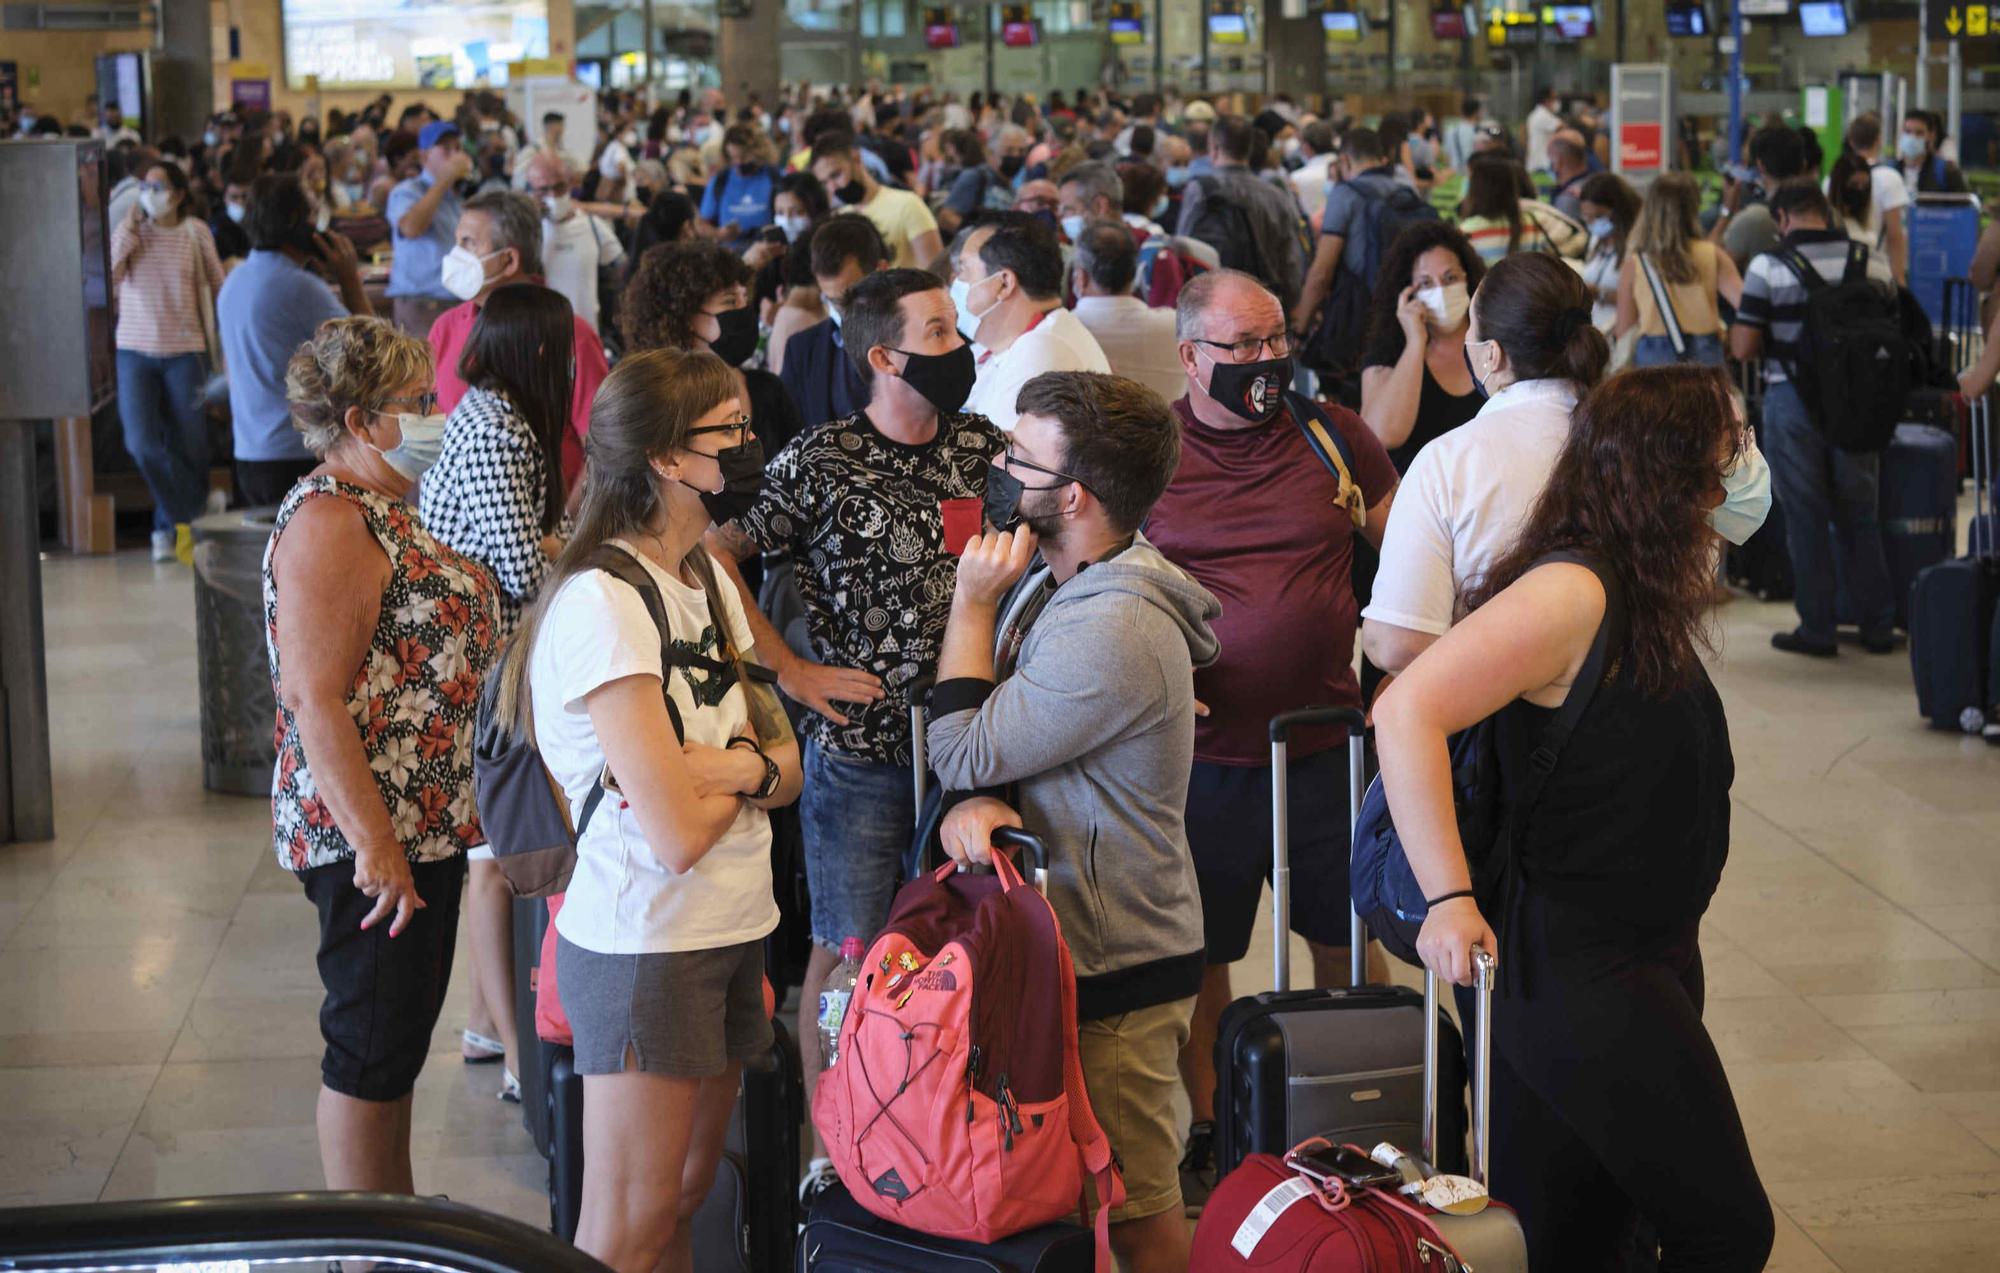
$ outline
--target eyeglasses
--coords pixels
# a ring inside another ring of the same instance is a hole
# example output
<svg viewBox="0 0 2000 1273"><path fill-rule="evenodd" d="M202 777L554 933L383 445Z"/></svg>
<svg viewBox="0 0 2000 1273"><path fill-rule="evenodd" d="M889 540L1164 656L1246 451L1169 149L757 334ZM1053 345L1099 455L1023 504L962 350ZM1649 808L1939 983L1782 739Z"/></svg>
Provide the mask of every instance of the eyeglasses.
<svg viewBox="0 0 2000 1273"><path fill-rule="evenodd" d="M1010 472L1017 468L1024 469L1061 479L1058 483L1048 485L1034 486L1023 483L1023 490L1053 490L1070 483L1078 484L1095 494L1090 485L1081 479L1054 469L1048 468L1022 458L1010 447L1005 453L1006 469Z"/></svg>
<svg viewBox="0 0 2000 1273"><path fill-rule="evenodd" d="M1272 336L1260 337L1249 337L1232 342L1224 342L1195 338L1193 343L1228 350L1234 362L1246 362L1256 358L1260 350L1268 350L1269 356L1275 358L1285 357L1290 353L1292 345L1291 336L1287 333L1281 332Z"/></svg>
<svg viewBox="0 0 2000 1273"><path fill-rule="evenodd" d="M435 392L427 392L421 394L383 399L376 410L381 413L385 408L393 404L405 404L416 408L414 414L430 415L435 413L439 398Z"/></svg>
<svg viewBox="0 0 2000 1273"><path fill-rule="evenodd" d="M721 433L728 433L736 435L729 445L733 446L741 445L751 428L752 422L750 415L744 414L720 424L689 429L688 436L692 437L706 434Z"/></svg>
<svg viewBox="0 0 2000 1273"><path fill-rule="evenodd" d="M539 197L553 196L567 193L568 189L567 185L556 183L547 183L543 184L531 184L528 188L529 193Z"/></svg>

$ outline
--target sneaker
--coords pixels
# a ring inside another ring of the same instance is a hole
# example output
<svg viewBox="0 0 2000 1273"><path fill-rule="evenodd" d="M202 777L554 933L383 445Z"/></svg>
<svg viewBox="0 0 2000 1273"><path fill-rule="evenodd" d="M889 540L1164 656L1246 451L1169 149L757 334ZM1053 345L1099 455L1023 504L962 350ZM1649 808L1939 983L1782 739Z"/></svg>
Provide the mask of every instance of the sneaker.
<svg viewBox="0 0 2000 1273"><path fill-rule="evenodd" d="M1879 635L1860 634L1859 643L1867 653L1880 655L1893 653L1901 647L1901 642L1895 633L1893 631Z"/></svg>
<svg viewBox="0 0 2000 1273"><path fill-rule="evenodd" d="M1213 1143L1214 1135L1212 1122L1203 1120L1191 1124L1179 1170L1185 1213L1191 1219L1200 1215L1217 1182Z"/></svg>
<svg viewBox="0 0 2000 1273"><path fill-rule="evenodd" d="M190 525L186 523L179 523L174 527L172 556L183 565L192 566L194 550L194 542Z"/></svg>
<svg viewBox="0 0 2000 1273"><path fill-rule="evenodd" d="M798 1195L802 1209L808 1212L823 1194L841 1182L829 1158L817 1157L811 1160L806 1173L799 1187Z"/></svg>
<svg viewBox="0 0 2000 1273"><path fill-rule="evenodd" d="M205 506L205 514L214 515L224 513L228 510L229 502L228 492L220 489L211 488L208 493Z"/></svg>
<svg viewBox="0 0 2000 1273"><path fill-rule="evenodd" d="M165 563L175 559L175 532L168 530L154 530L151 537L151 560L155 563Z"/></svg>
<svg viewBox="0 0 2000 1273"><path fill-rule="evenodd" d="M1784 652L1795 653L1817 658L1832 658L1837 656L1838 650L1836 643L1818 641L1805 635L1798 630L1771 634L1770 642L1773 648Z"/></svg>

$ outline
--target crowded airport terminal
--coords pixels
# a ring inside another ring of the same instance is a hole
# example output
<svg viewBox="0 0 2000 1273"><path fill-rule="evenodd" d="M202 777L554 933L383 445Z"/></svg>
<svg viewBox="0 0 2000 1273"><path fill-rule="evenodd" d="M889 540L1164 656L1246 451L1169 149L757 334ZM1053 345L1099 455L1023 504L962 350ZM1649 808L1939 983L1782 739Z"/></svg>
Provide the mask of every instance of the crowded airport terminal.
<svg viewBox="0 0 2000 1273"><path fill-rule="evenodd" d="M1923 1273L2000 1267L2000 69L2000 0L1031 0L56 0L0 7L0 1270L339 1273Z"/></svg>

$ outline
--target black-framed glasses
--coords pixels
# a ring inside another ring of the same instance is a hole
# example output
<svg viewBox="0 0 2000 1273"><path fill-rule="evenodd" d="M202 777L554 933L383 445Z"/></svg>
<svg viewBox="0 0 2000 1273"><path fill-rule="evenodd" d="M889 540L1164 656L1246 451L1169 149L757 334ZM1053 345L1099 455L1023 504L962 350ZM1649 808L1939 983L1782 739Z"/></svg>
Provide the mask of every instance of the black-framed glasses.
<svg viewBox="0 0 2000 1273"><path fill-rule="evenodd" d="M1028 461L1020 456L1011 447L1005 452L1006 468L1009 473L1019 468L1061 479L1058 483L1047 485L1036 485L1022 484L1024 490L1055 490L1066 484L1075 483L1095 493L1090 484L1077 477Z"/></svg>
<svg viewBox="0 0 2000 1273"><path fill-rule="evenodd" d="M1254 360L1261 350L1269 350L1269 357L1278 358L1285 357L1291 352L1292 342L1289 333L1282 332L1274 335L1262 337L1248 337L1231 342L1223 342L1194 337L1195 343L1229 351L1233 361L1244 362Z"/></svg>
<svg viewBox="0 0 2000 1273"><path fill-rule="evenodd" d="M717 433L730 433L736 435L730 446L741 445L753 425L750 415L744 414L717 425L699 427L690 429L688 433L689 437Z"/></svg>
<svg viewBox="0 0 2000 1273"><path fill-rule="evenodd" d="M415 414L428 416L435 413L439 400L438 395L434 392L426 392L421 394L383 399L376 410L382 412L392 404L404 404L416 407Z"/></svg>

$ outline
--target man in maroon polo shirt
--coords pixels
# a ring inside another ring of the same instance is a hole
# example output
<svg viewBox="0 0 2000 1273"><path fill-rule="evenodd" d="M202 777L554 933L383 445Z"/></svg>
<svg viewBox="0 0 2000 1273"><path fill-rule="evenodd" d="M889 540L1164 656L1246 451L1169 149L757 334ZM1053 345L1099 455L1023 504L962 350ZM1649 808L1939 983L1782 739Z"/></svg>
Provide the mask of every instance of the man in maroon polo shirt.
<svg viewBox="0 0 2000 1273"><path fill-rule="evenodd" d="M1295 375L1285 313L1277 297L1249 275L1220 269L1199 275L1183 289L1177 305L1178 352L1188 390L1174 405L1184 423L1181 466L1147 522L1146 533L1162 553L1221 600L1220 660L1196 673L1196 695L1211 713L1198 724L1187 811L1187 832L1203 903L1208 969L1180 1063L1193 1111L1182 1189L1192 1212L1215 1182L1211 1146L1215 1077L1213 1057L1219 1018L1232 997L1227 966L1246 956L1263 884L1272 873L1269 719L1282 711L1313 705L1360 706L1353 656L1359 614L1349 578L1354 536L1360 533L1379 549L1398 475L1386 452L1359 415L1331 403L1320 404L1353 453L1352 476L1366 511L1361 527L1342 498L1341 483L1317 456L1282 396ZM1289 759L1293 929L1309 941L1317 986L1346 985L1348 964L1348 802L1345 742L1339 732L1321 729L1293 733Z"/></svg>

